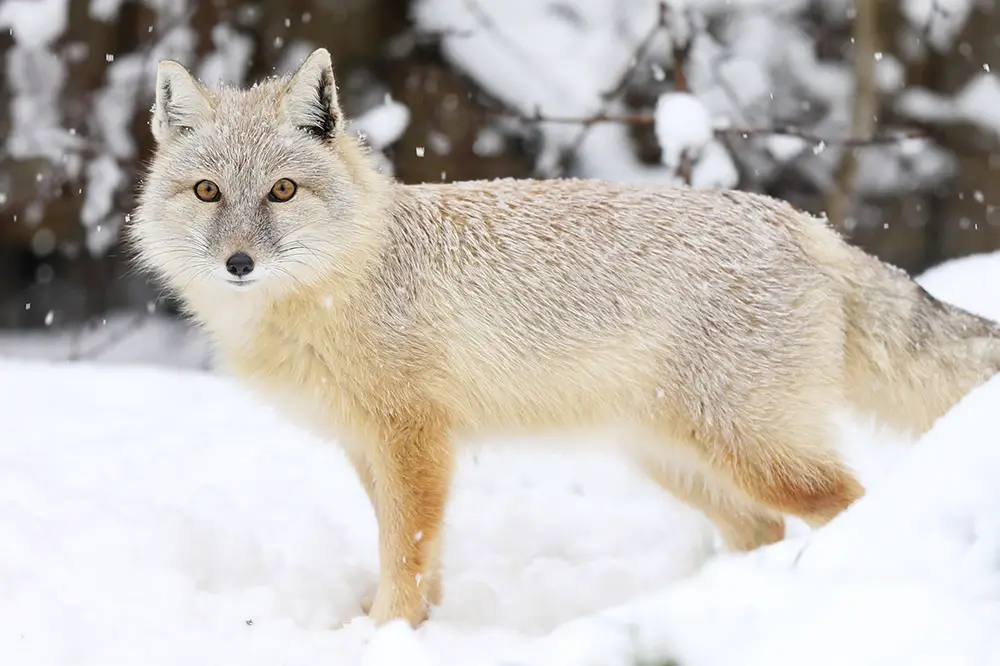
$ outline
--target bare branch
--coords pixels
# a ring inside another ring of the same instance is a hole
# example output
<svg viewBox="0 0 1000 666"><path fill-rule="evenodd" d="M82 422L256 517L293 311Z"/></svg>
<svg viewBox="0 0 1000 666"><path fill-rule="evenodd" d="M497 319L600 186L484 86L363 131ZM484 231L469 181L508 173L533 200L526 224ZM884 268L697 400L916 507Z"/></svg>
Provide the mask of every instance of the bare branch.
<svg viewBox="0 0 1000 666"><path fill-rule="evenodd" d="M126 324L97 344L87 350L80 350L78 345L74 344L67 361L77 361L95 359L114 348L124 340L139 330L149 319L150 315L148 309L133 315Z"/></svg>
<svg viewBox="0 0 1000 666"><path fill-rule="evenodd" d="M803 130L794 126L789 125L766 128L743 127L715 128L715 134L719 137L746 139L781 135L795 137L812 144L819 145L857 147L861 146L894 144L915 139L931 139L930 135L920 130L900 130L864 136L851 136L845 137L823 136ZM612 114L600 113L589 116L564 116L543 114L537 109L533 114L522 114L513 109L486 111L493 116L514 119L529 123L574 124L586 127L601 123L614 123L643 126L655 124L655 116L649 113L633 114Z"/></svg>
<svg viewBox="0 0 1000 666"><path fill-rule="evenodd" d="M852 130L848 136L823 136L791 125L768 127L732 127L715 129L716 137L731 142L774 136L794 137L814 146L835 146L845 148L844 155L835 175L835 184L828 196L828 215L841 229L852 204L858 161L853 149L866 146L898 144L908 140L932 138L927 132L911 128L876 133L877 91L874 72L876 44L875 8L872 3L860 3L854 27L856 48L855 59L858 81L852 115ZM657 21L637 45L627 67L613 86L601 95L604 102L598 112L584 116L545 115L538 107L530 115L514 109L492 110L486 112L495 117L510 118L533 124L563 124L580 125L581 129L565 152L572 154L578 150L590 128L599 123L614 123L639 126L650 126L656 123L652 113L613 114L608 111L610 101L622 94L646 56L656 36L662 31L670 29L672 8L665 2L660 2ZM687 62L693 40L672 43L674 90L690 92L687 76ZM688 159L682 159L680 176L690 184L692 165Z"/></svg>

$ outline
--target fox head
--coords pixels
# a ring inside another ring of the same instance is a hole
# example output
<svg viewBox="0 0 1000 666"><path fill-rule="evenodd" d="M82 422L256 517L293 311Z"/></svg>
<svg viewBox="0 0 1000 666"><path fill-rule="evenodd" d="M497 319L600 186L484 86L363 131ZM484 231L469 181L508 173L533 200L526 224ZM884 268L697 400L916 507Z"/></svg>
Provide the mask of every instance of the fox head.
<svg viewBox="0 0 1000 666"><path fill-rule="evenodd" d="M184 296L197 292L242 299L270 297L347 273L362 248L372 240L372 208L379 206L388 180L370 164L356 139L345 132L345 120L338 102L330 55L325 49L317 49L292 76L271 79L247 89L225 88L210 91L177 62L165 60L158 65L151 128L157 146L127 233L140 261Z"/></svg>

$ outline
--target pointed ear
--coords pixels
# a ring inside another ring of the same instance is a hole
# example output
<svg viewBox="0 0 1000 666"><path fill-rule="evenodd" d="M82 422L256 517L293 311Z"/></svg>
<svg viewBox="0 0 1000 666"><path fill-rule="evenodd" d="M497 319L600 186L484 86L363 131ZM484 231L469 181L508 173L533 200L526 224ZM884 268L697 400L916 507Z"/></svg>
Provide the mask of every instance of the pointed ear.
<svg viewBox="0 0 1000 666"><path fill-rule="evenodd" d="M310 54L289 81L281 101L281 107L286 119L294 126L322 140L330 140L343 129L343 115L338 102L336 87L333 74L331 56L326 49L320 48Z"/></svg>
<svg viewBox="0 0 1000 666"><path fill-rule="evenodd" d="M152 133L157 142L162 142L182 130L192 128L211 120L213 113L212 106L204 88L190 73L187 69L177 62L168 60L160 62L157 68L155 101L151 124Z"/></svg>

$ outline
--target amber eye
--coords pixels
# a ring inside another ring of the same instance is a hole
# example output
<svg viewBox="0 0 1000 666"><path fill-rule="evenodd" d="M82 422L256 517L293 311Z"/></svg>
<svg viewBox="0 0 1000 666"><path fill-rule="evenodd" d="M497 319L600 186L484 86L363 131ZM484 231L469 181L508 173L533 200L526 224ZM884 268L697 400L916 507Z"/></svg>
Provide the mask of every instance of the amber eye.
<svg viewBox="0 0 1000 666"><path fill-rule="evenodd" d="M295 194L297 187L295 183L291 180L286 178L282 178L275 183L269 192L268 197L271 201L278 202L285 202L291 199Z"/></svg>
<svg viewBox="0 0 1000 666"><path fill-rule="evenodd" d="M195 184L194 191L198 199L204 202L213 202L218 201L221 195L218 187L214 182L207 180L201 180Z"/></svg>

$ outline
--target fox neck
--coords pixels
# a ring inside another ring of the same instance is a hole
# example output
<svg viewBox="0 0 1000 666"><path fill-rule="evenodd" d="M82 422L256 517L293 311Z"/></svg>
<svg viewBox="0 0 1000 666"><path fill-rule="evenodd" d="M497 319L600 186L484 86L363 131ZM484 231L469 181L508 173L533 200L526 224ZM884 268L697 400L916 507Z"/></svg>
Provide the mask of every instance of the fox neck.
<svg viewBox="0 0 1000 666"><path fill-rule="evenodd" d="M245 356L252 353L258 340L265 331L270 339L277 333L289 339L301 337L303 331L320 330L335 336L337 330L354 328L359 323L354 321L364 309L370 274L376 266L379 254L377 244L360 254L350 265L351 271L331 273L315 284L299 286L290 291L274 292L264 287L237 291L226 285L212 285L195 290L189 289L183 296L186 312L203 327L224 356ZM320 321L322 325L318 327L309 324Z"/></svg>
<svg viewBox="0 0 1000 666"><path fill-rule="evenodd" d="M203 327L218 346L224 349L241 347L252 337L258 325L269 306L267 299L251 291L243 292L236 292L230 289L210 289L191 290L184 295L186 312Z"/></svg>

